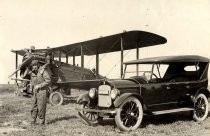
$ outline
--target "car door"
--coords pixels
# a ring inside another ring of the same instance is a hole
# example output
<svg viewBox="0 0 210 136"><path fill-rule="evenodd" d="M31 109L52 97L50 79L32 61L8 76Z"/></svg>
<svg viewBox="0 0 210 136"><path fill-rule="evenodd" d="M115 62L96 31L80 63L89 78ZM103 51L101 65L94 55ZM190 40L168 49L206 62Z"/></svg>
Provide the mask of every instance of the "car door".
<svg viewBox="0 0 210 136"><path fill-rule="evenodd" d="M150 84L150 88L147 88L147 97L151 98L149 99L151 100L147 100L148 104L148 108L149 107L151 111L155 111L164 110L174 109L178 107L180 103L183 99L188 91L189 91L190 87L189 83L183 82L174 82L172 83L160 83Z"/></svg>
<svg viewBox="0 0 210 136"><path fill-rule="evenodd" d="M168 105L170 105L170 108L175 108L179 107L179 105L183 102L186 95L190 88L189 82L174 82L170 83L164 84L166 85L162 88L164 88L167 99Z"/></svg>
<svg viewBox="0 0 210 136"><path fill-rule="evenodd" d="M141 92L143 92L142 95L143 98L145 103L146 103L150 111L152 111L165 110L170 109L171 101L170 97L170 93L166 88L166 84L164 83L149 83L151 84L146 84L143 86L142 86L144 91Z"/></svg>
<svg viewBox="0 0 210 136"><path fill-rule="evenodd" d="M178 107L183 106L185 101L186 95L189 91L189 90L193 90L196 89L197 83L196 81L198 80L197 75L199 75L195 72L199 69L197 66L198 65L188 65L184 64L180 69L182 74L177 74L172 80L167 83L165 87L164 87L167 92L167 93L169 97L169 102L172 103L173 103L173 107Z"/></svg>

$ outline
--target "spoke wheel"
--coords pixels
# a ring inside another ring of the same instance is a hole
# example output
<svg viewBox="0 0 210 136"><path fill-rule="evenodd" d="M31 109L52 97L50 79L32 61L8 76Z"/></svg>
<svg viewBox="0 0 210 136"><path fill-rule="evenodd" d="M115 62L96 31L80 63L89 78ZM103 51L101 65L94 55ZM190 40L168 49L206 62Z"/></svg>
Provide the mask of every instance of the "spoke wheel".
<svg viewBox="0 0 210 136"><path fill-rule="evenodd" d="M198 94L196 98L194 104L193 119L196 121L202 121L206 119L208 114L208 102L207 97L203 94Z"/></svg>
<svg viewBox="0 0 210 136"><path fill-rule="evenodd" d="M142 121L143 115L143 111L142 106L140 102L137 98L133 97L129 97L123 102L117 110L115 117L115 120L116 124L120 130L127 131L134 130L138 128Z"/></svg>
<svg viewBox="0 0 210 136"><path fill-rule="evenodd" d="M59 92L52 92L49 97L49 101L51 105L56 106L61 105L63 102L63 95Z"/></svg>
<svg viewBox="0 0 210 136"><path fill-rule="evenodd" d="M95 112L91 112L83 111L81 112L80 112L85 119L84 123L87 124L86 120L87 122L88 120L88 125L95 125L101 122L103 118L99 116L99 114ZM91 108L87 102L82 102L84 103L80 104L81 107L85 109L91 109Z"/></svg>

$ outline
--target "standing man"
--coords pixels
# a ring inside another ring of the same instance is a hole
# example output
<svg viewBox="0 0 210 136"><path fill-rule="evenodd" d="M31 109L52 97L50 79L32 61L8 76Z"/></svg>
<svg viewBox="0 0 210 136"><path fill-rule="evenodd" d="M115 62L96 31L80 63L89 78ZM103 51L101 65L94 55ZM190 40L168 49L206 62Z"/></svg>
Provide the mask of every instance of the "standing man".
<svg viewBox="0 0 210 136"><path fill-rule="evenodd" d="M46 105L47 101L47 87L51 84L51 80L50 76L46 70L45 68L41 67L38 61L39 60L33 60L31 63L31 70L30 74L31 78L31 89L32 89L34 94L32 99L33 101L32 109L31 112L32 120L31 124L35 124L38 116L41 122L39 123L44 124L45 124Z"/></svg>

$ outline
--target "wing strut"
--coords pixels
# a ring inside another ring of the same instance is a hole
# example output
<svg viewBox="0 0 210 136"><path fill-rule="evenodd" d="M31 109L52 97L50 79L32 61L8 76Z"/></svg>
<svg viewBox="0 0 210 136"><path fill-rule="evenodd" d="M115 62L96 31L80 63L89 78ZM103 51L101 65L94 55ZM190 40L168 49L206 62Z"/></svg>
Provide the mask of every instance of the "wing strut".
<svg viewBox="0 0 210 136"><path fill-rule="evenodd" d="M73 66L75 66L75 56L73 56Z"/></svg>
<svg viewBox="0 0 210 136"><path fill-rule="evenodd" d="M84 57L83 44L81 46L81 71L82 69L81 73L81 77L83 80L84 72Z"/></svg>
<svg viewBox="0 0 210 136"><path fill-rule="evenodd" d="M59 51L59 63L61 63L61 51Z"/></svg>
<svg viewBox="0 0 210 136"><path fill-rule="evenodd" d="M120 75L121 79L123 75L123 39L121 35L121 77Z"/></svg>
<svg viewBox="0 0 210 136"><path fill-rule="evenodd" d="M16 50L16 69L18 68L18 54ZM15 75L16 79L18 76L17 70L16 72Z"/></svg>
<svg viewBox="0 0 210 136"><path fill-rule="evenodd" d="M139 49L138 42L135 44L137 45L136 52L136 58L138 61L139 57ZM139 69L138 64L136 64L136 68L137 76L139 76L139 71L138 73Z"/></svg>
<svg viewBox="0 0 210 136"><path fill-rule="evenodd" d="M99 72L99 55L97 51L96 56L96 76L98 76Z"/></svg>
<svg viewBox="0 0 210 136"><path fill-rule="evenodd" d="M66 62L68 65L68 54L66 54Z"/></svg>

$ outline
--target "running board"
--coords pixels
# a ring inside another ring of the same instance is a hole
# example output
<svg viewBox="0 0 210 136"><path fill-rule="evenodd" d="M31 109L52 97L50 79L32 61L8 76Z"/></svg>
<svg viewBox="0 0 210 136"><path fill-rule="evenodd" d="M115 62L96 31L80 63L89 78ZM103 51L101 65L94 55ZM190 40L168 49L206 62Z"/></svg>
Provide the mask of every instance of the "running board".
<svg viewBox="0 0 210 136"><path fill-rule="evenodd" d="M157 115L171 113L180 112L187 111L195 110L192 108L177 108L179 109L174 109L168 110L158 111L152 112L153 115Z"/></svg>

